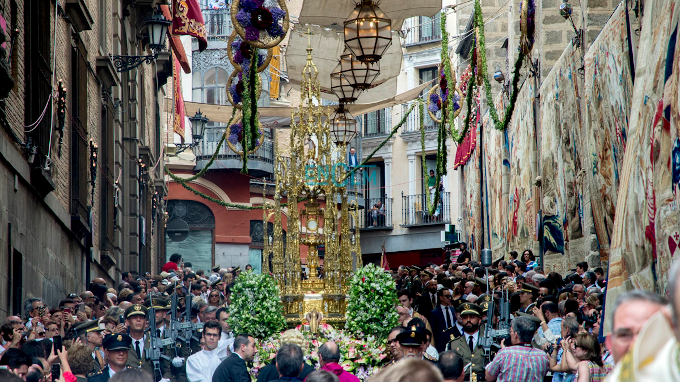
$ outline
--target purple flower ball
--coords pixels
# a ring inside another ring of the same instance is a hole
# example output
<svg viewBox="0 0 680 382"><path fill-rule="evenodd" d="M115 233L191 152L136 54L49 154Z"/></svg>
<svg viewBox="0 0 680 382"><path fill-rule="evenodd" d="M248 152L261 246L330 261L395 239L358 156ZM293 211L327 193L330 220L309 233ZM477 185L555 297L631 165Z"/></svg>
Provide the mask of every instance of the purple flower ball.
<svg viewBox="0 0 680 382"><path fill-rule="evenodd" d="M232 50L240 50L240 48L242 41L240 39L236 39L231 43Z"/></svg>
<svg viewBox="0 0 680 382"><path fill-rule="evenodd" d="M241 0L239 4L241 9L246 11L247 12L252 12L261 6L261 4L258 5L258 2L255 0Z"/></svg>
<svg viewBox="0 0 680 382"><path fill-rule="evenodd" d="M240 123L235 124L231 125L231 135L238 135L242 130L242 124Z"/></svg>
<svg viewBox="0 0 680 382"><path fill-rule="evenodd" d="M259 30L253 26L249 26L245 28L245 34L246 40L251 41L255 41L259 39Z"/></svg>
<svg viewBox="0 0 680 382"><path fill-rule="evenodd" d="M283 29L278 23L274 22L267 29L268 33L273 37L281 37L281 36L285 35L285 33Z"/></svg>
<svg viewBox="0 0 680 382"><path fill-rule="evenodd" d="M228 138L228 141L234 145L238 144L238 137L237 135L232 133Z"/></svg>
<svg viewBox="0 0 680 382"><path fill-rule="evenodd" d="M251 14L243 9L241 9L237 14L236 18L238 23L243 27L246 28L250 26L251 26Z"/></svg>
<svg viewBox="0 0 680 382"><path fill-rule="evenodd" d="M266 58L266 55L259 54L258 57L258 67L263 65L264 62Z"/></svg>
<svg viewBox="0 0 680 382"><path fill-rule="evenodd" d="M230 92L232 96L232 99L235 104L239 104L241 101L241 97L236 90L236 85L232 85L230 88Z"/></svg>
<svg viewBox="0 0 680 382"><path fill-rule="evenodd" d="M239 64L242 64L244 59L244 58L238 49L234 55L234 61Z"/></svg>
<svg viewBox="0 0 680 382"><path fill-rule="evenodd" d="M439 100L439 96L435 93L432 93L430 96L430 103L436 104Z"/></svg>
<svg viewBox="0 0 680 382"><path fill-rule="evenodd" d="M430 103L428 107L428 110L433 113L437 113L435 112L439 111L439 108L438 108L436 103Z"/></svg>
<svg viewBox="0 0 680 382"><path fill-rule="evenodd" d="M270 9L274 22L278 22L278 21L282 20L286 13L285 11L278 7L274 7Z"/></svg>

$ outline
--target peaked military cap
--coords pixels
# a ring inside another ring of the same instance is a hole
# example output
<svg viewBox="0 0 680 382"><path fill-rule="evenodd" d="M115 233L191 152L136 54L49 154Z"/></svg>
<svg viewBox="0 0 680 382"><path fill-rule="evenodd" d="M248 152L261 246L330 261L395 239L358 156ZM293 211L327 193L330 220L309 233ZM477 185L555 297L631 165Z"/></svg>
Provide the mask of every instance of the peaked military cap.
<svg viewBox="0 0 680 382"><path fill-rule="evenodd" d="M126 319L132 316L138 315L142 315L146 317L148 309L143 305L139 304L134 304L136 305L132 305L125 310L125 314L124 315Z"/></svg>
<svg viewBox="0 0 680 382"><path fill-rule="evenodd" d="M407 329L398 335L397 335L396 339L401 345L408 346L420 346L427 341L427 329L419 327L415 325L410 325L412 326L405 328Z"/></svg>
<svg viewBox="0 0 680 382"><path fill-rule="evenodd" d="M535 295L537 295L540 289L532 285L526 283L522 283L521 293L522 292L531 293Z"/></svg>
<svg viewBox="0 0 680 382"><path fill-rule="evenodd" d="M155 309L160 309L164 310L168 309L169 304L167 300L163 298L159 297L155 297L151 298L147 298L144 303L144 304L147 309L152 307Z"/></svg>
<svg viewBox="0 0 680 382"><path fill-rule="evenodd" d="M215 265L211 270L214 272L219 272L220 268L220 266L219 265Z"/></svg>
<svg viewBox="0 0 680 382"><path fill-rule="evenodd" d="M410 268L412 269L410 270L415 270L419 272L423 270L422 269L421 267L416 265L412 265Z"/></svg>
<svg viewBox="0 0 680 382"><path fill-rule="evenodd" d="M461 315L474 315L481 316L482 309L477 305L473 303L468 302L464 302L466 303L461 304L458 309Z"/></svg>
<svg viewBox="0 0 680 382"><path fill-rule="evenodd" d="M95 332L100 332L105 330L105 324L101 324L96 320L89 320L78 325L74 329L77 335L81 335L86 333Z"/></svg>
<svg viewBox="0 0 680 382"><path fill-rule="evenodd" d="M114 333L115 334L110 334L105 337L102 343L103 348L110 351L115 350L128 350L132 342L132 338L127 334L121 333L122 334Z"/></svg>

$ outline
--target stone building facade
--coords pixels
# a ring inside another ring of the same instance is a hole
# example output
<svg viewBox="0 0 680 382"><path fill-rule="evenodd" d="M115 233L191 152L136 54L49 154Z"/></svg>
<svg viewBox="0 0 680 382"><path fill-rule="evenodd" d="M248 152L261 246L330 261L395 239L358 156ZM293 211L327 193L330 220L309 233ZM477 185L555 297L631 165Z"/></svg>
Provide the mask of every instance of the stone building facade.
<svg viewBox="0 0 680 382"><path fill-rule="evenodd" d="M122 271L154 272L163 256L163 198L167 191L162 174L162 122L164 86L172 72L170 52L161 52L156 61L126 72L117 72L110 55L149 55L145 21L162 1L152 0L125 1L121 0L1 0L0 5L0 25L5 37L0 53L0 78L10 77L12 85L3 79L0 94L0 232L0 284L0 317L21 312L21 301L28 297L40 297L53 307L69 293L81 293L93 278L102 277L110 284L119 282Z"/></svg>

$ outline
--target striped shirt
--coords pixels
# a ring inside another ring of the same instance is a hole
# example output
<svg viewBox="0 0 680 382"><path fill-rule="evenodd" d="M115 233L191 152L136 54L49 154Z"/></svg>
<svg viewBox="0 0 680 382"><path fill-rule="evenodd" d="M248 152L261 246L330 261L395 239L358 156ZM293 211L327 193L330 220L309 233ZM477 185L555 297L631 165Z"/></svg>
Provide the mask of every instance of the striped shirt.
<svg viewBox="0 0 680 382"><path fill-rule="evenodd" d="M497 377L497 382L542 382L548 371L549 367L549 358L544 351L530 347L530 346L517 345L503 348L499 351L493 361L487 365L486 370L490 375Z"/></svg>

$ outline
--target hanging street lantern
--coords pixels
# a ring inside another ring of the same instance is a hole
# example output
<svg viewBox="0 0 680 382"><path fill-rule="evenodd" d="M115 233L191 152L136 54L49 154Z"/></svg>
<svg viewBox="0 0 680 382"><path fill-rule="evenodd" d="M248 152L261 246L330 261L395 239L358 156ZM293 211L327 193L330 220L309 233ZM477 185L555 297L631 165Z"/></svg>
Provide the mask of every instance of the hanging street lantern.
<svg viewBox="0 0 680 382"><path fill-rule="evenodd" d="M380 62L378 61L368 63L357 60L354 55L346 50L341 57L340 62L340 74L345 77L351 86L359 90L365 90L369 89L374 81L380 75Z"/></svg>
<svg viewBox="0 0 680 382"><path fill-rule="evenodd" d="M375 62L381 59L383 55L391 44L392 40L391 31L391 21L378 6L376 1L372 0L361 0L359 2L344 23L344 41L346 46L353 54L357 60L364 62Z"/></svg>
<svg viewBox="0 0 680 382"><path fill-rule="evenodd" d="M339 62L331 74L331 89L338 98L340 104L352 103L356 101L361 90L358 89L352 86L347 79L341 73L341 64Z"/></svg>
<svg viewBox="0 0 680 382"><path fill-rule="evenodd" d="M345 107L343 103L340 104L331 117L331 138L334 143L339 146L345 146L351 142L357 134L357 122Z"/></svg>
<svg viewBox="0 0 680 382"><path fill-rule="evenodd" d="M203 139L204 132L206 124L209 120L207 117L203 116L199 109L195 116L189 118L192 125L192 137L195 145L196 144Z"/></svg>
<svg viewBox="0 0 680 382"><path fill-rule="evenodd" d="M162 50L165 46L165 42L167 31L168 26L173 23L165 18L162 13L155 12L150 18L146 20L149 37L149 46L153 51Z"/></svg>

